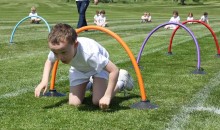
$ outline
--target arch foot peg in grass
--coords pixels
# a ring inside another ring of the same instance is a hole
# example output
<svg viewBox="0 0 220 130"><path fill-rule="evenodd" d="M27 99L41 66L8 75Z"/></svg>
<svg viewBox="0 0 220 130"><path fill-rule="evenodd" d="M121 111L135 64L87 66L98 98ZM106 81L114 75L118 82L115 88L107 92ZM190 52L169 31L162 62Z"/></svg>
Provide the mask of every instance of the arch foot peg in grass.
<svg viewBox="0 0 220 130"><path fill-rule="evenodd" d="M142 101L134 104L130 106L131 108L138 109L157 109L158 107L158 106L150 103L150 100L145 100L147 101Z"/></svg>
<svg viewBox="0 0 220 130"><path fill-rule="evenodd" d="M167 52L167 55L173 55L172 52Z"/></svg>
<svg viewBox="0 0 220 130"><path fill-rule="evenodd" d="M220 58L220 54L216 54L216 57Z"/></svg>
<svg viewBox="0 0 220 130"><path fill-rule="evenodd" d="M196 74L205 74L205 72L203 68L200 68L195 70L191 73Z"/></svg>
<svg viewBox="0 0 220 130"><path fill-rule="evenodd" d="M54 89L52 90L48 90L50 91L46 93L42 96L44 96L57 97L65 96L65 94L62 94L58 92Z"/></svg>

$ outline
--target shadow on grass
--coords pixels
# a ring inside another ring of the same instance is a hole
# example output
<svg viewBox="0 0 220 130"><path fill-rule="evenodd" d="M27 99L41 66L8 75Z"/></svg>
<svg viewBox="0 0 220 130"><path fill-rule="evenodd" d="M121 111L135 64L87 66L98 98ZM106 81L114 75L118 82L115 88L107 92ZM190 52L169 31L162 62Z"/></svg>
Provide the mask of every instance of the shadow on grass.
<svg viewBox="0 0 220 130"><path fill-rule="evenodd" d="M67 103L68 103L68 99L66 99L68 98L64 99L54 104L43 107L43 109L50 109L59 107Z"/></svg>
<svg viewBox="0 0 220 130"><path fill-rule="evenodd" d="M140 96L141 95L137 95L132 93L127 96L117 96L112 99L110 106L110 108L106 110L103 110L103 112L114 112L120 110L125 110L130 109L130 105L128 106L121 106L120 103L122 103L124 101L134 98L139 98ZM100 108L99 107L92 104L92 95L85 97L84 102L83 100L83 104L76 108L80 111L100 111ZM44 108L42 109L51 109L55 108L60 107L65 104L68 104L68 98L64 98L66 99L61 100L58 102L54 104L42 107Z"/></svg>
<svg viewBox="0 0 220 130"><path fill-rule="evenodd" d="M109 108L105 110L102 111L105 112L113 112L121 110L125 110L130 109L130 105L128 106L123 106L119 104L122 103L124 101L135 98L139 98L141 96L134 94L130 94L127 96L119 96L121 97L117 96L112 99L112 100ZM99 107L92 104L92 96L88 96L90 97L85 98L83 104L80 106L78 108L79 111L100 111L100 108Z"/></svg>

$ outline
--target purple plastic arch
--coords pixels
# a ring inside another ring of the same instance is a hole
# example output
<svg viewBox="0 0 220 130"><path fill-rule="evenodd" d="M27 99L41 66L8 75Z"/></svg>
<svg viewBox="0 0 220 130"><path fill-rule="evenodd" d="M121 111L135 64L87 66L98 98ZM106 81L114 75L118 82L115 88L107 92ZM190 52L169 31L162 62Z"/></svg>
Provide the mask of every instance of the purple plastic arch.
<svg viewBox="0 0 220 130"><path fill-rule="evenodd" d="M147 42L151 35L155 32L160 28L166 25L173 24L178 25L185 29L192 37L195 43L197 51L197 60L198 58L197 62L198 60L197 64L197 68L199 71L200 67L200 50L197 39L196 39L194 35L185 25L178 23L171 22L167 22L167 23L162 24L158 26L154 29L151 31L142 44L142 45L139 52L139 53L136 61L138 65L144 48Z"/></svg>

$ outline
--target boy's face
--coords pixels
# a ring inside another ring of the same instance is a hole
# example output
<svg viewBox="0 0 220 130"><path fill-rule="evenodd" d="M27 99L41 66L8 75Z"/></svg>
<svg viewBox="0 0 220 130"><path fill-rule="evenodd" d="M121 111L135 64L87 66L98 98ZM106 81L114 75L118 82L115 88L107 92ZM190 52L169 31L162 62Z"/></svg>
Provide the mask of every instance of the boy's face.
<svg viewBox="0 0 220 130"><path fill-rule="evenodd" d="M60 45L55 44L57 45L54 45L50 43L49 42L49 47L51 50L55 55L58 59L59 60L63 61L61 62L65 64L71 63L70 62L74 56L75 56L78 44L77 40L74 44L68 44L68 42L64 41L63 41L58 44Z"/></svg>
<svg viewBox="0 0 220 130"><path fill-rule="evenodd" d="M103 17L105 14L101 13L100 15Z"/></svg>

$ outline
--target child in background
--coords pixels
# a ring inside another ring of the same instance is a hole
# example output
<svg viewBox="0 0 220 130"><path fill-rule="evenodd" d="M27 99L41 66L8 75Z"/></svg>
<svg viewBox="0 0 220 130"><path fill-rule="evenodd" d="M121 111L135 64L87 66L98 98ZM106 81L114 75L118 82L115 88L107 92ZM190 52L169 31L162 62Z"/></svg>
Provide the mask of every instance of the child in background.
<svg viewBox="0 0 220 130"><path fill-rule="evenodd" d="M96 14L94 16L94 22L96 25L99 15L100 17L100 11L98 10L96 10Z"/></svg>
<svg viewBox="0 0 220 130"><path fill-rule="evenodd" d="M146 14L148 15L148 19L147 22L151 22L151 18L152 20L150 13Z"/></svg>
<svg viewBox="0 0 220 130"><path fill-rule="evenodd" d="M203 17L202 15L199 21L205 22L205 23L209 24L208 13L206 12L204 12Z"/></svg>
<svg viewBox="0 0 220 130"><path fill-rule="evenodd" d="M29 16L31 16L31 20L30 23L34 23L39 24L41 20L42 19L35 17L38 16L37 11L36 13L36 8L33 6L31 9L31 13L30 11Z"/></svg>
<svg viewBox="0 0 220 130"><path fill-rule="evenodd" d="M77 37L76 31L69 25L60 23L54 26L48 37L48 44L51 51L48 55L48 58L45 63L44 68L42 79L39 85L35 89L35 97L39 97L42 90L46 91L48 87L49 76L54 63L56 60L60 60L63 64L68 64L71 66L69 70L70 91L69 96L69 104L72 105L77 106L81 105L84 99L85 95L86 87L89 82L91 76L93 80L92 87L92 100L93 104L98 106L102 109L108 109L111 100L119 90L132 90L133 86L133 80L129 73L125 70L121 69L119 70L117 66L109 59L109 54L107 50L98 43L92 39L84 37Z"/></svg>
<svg viewBox="0 0 220 130"><path fill-rule="evenodd" d="M141 16L141 23L151 22L151 17L150 13L144 12L144 14L145 15Z"/></svg>
<svg viewBox="0 0 220 130"><path fill-rule="evenodd" d="M187 20L187 21L192 20L194 20L193 15L194 14L190 12L188 15ZM188 24L192 24L194 22L188 22Z"/></svg>
<svg viewBox="0 0 220 130"><path fill-rule="evenodd" d="M147 12L144 12L144 15L141 16L141 23L146 23L147 19L148 19L147 14Z"/></svg>
<svg viewBox="0 0 220 130"><path fill-rule="evenodd" d="M178 12L179 11L173 11L173 16L171 17L169 22L180 23L180 18ZM171 25L167 25L163 28L170 29L174 29L179 25L169 24Z"/></svg>
<svg viewBox="0 0 220 130"><path fill-rule="evenodd" d="M96 24L97 26L106 27L107 25L105 13L105 10L101 10L100 13L99 18L98 16Z"/></svg>

